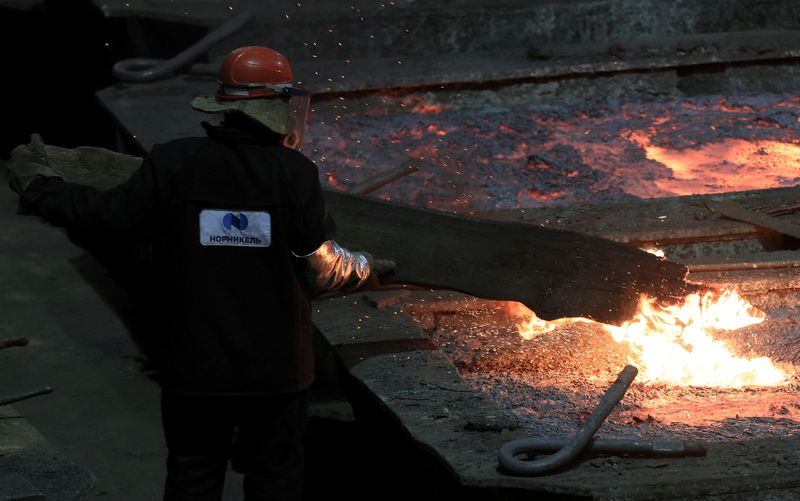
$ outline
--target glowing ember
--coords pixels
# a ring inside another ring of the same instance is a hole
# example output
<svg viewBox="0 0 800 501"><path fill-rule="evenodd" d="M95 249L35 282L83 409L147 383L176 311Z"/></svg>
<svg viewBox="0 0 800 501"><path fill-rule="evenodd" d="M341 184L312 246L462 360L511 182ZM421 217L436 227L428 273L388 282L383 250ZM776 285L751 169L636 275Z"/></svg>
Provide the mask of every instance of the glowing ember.
<svg viewBox="0 0 800 501"><path fill-rule="evenodd" d="M712 335L714 330L733 330L763 322L765 315L739 296L735 291L724 291L720 293L690 294L679 305L663 306L656 304L654 299L644 296L640 300L639 309L634 318L621 326L603 325L616 342L627 344L632 349L631 363L639 368L642 380L680 385L727 387L760 386L775 386L787 381L788 375L776 366L766 357L747 359L735 356L722 341L714 339ZM584 318L544 321L531 314L531 318L519 326L520 336L529 339L553 330L566 322L592 322Z"/></svg>
<svg viewBox="0 0 800 501"><path fill-rule="evenodd" d="M660 249L653 247L646 247L639 250L652 254L660 258L666 258L665 253L662 249Z"/></svg>
<svg viewBox="0 0 800 501"><path fill-rule="evenodd" d="M551 321L542 320L520 303L511 303L521 309L528 311L530 316L528 320L518 326L520 334L523 338L529 340L546 333L553 331L558 327L570 323L592 323L595 321L584 318L564 318Z"/></svg>

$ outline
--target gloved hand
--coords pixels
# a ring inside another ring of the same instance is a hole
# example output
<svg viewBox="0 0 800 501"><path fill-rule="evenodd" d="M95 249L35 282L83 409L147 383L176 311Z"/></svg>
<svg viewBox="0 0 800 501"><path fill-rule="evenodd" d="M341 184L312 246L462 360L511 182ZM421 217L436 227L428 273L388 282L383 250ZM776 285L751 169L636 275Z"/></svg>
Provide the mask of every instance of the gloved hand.
<svg viewBox="0 0 800 501"><path fill-rule="evenodd" d="M388 274L393 272L396 268L396 263L391 260L374 258L373 256L372 261L372 273L380 276Z"/></svg>
<svg viewBox="0 0 800 501"><path fill-rule="evenodd" d="M395 270L395 262L382 259L376 259L368 252L356 252L348 250L332 240L327 240L314 252L305 256L297 256L304 260L307 284L314 295L328 292L341 291L347 292L366 287L371 288L379 286L379 276Z"/></svg>
<svg viewBox="0 0 800 501"><path fill-rule="evenodd" d="M7 163L7 167L9 172L9 183L11 188L18 194L24 192L30 183L37 177L62 177L62 175L54 169L49 166L46 155L44 142L39 134L33 133L29 145L19 145L13 150Z"/></svg>
<svg viewBox="0 0 800 501"><path fill-rule="evenodd" d="M368 281L368 286L374 286L379 285L379 277L393 272L396 268L396 263L391 260L375 258L370 252L361 251L367 258L370 264L370 268L371 272Z"/></svg>

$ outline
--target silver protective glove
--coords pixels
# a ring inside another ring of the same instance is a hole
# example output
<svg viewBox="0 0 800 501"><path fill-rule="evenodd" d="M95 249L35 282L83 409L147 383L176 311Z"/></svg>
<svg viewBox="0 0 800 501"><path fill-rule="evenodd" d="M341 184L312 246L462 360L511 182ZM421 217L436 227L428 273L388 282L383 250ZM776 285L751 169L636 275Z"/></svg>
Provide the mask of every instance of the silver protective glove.
<svg viewBox="0 0 800 501"><path fill-rule="evenodd" d="M36 177L62 177L61 174L50 166L47 159L44 142L39 134L32 134L28 145L19 145L13 150L7 163L7 167L9 174L9 183L12 189L19 194L25 191L25 190Z"/></svg>
<svg viewBox="0 0 800 501"><path fill-rule="evenodd" d="M302 258L305 260L308 283L314 294L337 291L352 291L365 285L369 281L378 284L378 276L390 273L395 270L395 262L384 259L375 259L369 252L358 252L350 251L332 240L327 240L313 253Z"/></svg>
<svg viewBox="0 0 800 501"><path fill-rule="evenodd" d="M348 291L356 289L362 286L370 276L371 268L370 256L365 253L350 251L331 239L321 245L316 251L309 255L300 257L305 261L307 277L309 285L315 294L340 290Z"/></svg>

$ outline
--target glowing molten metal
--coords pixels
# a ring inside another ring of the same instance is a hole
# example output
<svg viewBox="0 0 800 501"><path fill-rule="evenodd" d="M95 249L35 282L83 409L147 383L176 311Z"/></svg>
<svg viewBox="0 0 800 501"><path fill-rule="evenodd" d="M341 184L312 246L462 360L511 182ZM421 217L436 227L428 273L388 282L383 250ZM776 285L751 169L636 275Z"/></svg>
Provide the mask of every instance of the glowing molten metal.
<svg viewBox="0 0 800 501"><path fill-rule="evenodd" d="M663 259L667 258L666 257L665 252L661 249L650 247L640 249L645 252L649 253Z"/></svg>
<svg viewBox="0 0 800 501"><path fill-rule="evenodd" d="M796 144L768 140L758 141L735 138L727 138L719 142L707 143L697 147L678 150L652 145L649 137L640 132L635 132L630 135L630 140L640 145L645 151L648 159L657 161L672 170L672 178L656 180L655 184L666 192L678 195L761 189L785 185L786 181L795 182L798 177L798 160L800 160L800 145Z"/></svg>
<svg viewBox="0 0 800 501"><path fill-rule="evenodd" d="M712 333L716 330L733 330L763 322L765 315L739 296L735 291L728 290L720 293L690 294L679 305L669 306L658 305L653 297L641 296L638 311L633 319L620 326L603 325L617 343L626 343L632 350L631 363L639 368L642 380L688 386L740 387L747 386L774 386L786 382L789 376L766 357L751 359L734 356L723 342L713 338ZM519 326L520 334L527 339L552 331L560 325L571 322L593 322L583 318L548 321L541 320L534 314L529 320Z"/></svg>

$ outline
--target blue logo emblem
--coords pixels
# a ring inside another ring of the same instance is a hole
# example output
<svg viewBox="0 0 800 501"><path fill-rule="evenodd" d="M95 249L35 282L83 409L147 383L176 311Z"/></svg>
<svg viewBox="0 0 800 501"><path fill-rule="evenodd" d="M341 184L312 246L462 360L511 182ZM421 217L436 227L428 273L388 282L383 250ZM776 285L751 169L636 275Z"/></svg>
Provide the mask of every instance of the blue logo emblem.
<svg viewBox="0 0 800 501"><path fill-rule="evenodd" d="M248 219L244 214L240 213L238 215L233 213L226 213L223 218L222 222L223 226L226 230L230 231L232 227L242 231L246 229L248 225Z"/></svg>

